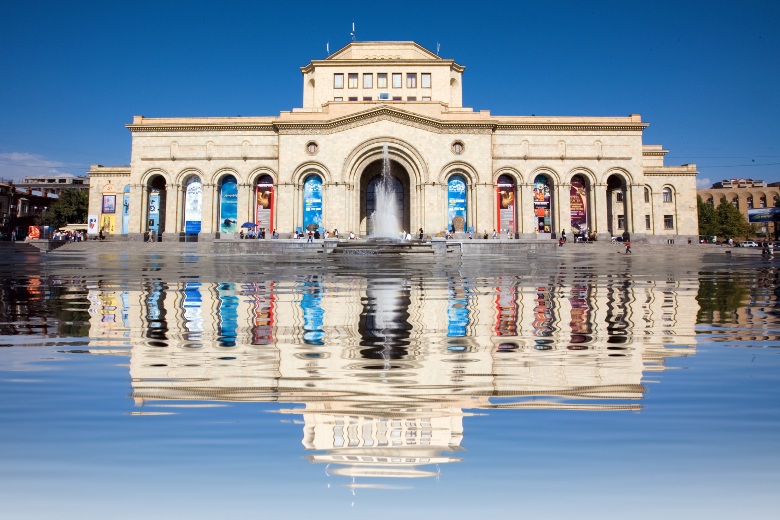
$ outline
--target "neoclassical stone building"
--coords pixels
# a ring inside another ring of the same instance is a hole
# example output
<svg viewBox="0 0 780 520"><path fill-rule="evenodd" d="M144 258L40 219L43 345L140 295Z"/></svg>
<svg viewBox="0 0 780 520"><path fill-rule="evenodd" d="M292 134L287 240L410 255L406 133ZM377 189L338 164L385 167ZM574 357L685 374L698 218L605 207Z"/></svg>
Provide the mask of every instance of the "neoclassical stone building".
<svg viewBox="0 0 780 520"><path fill-rule="evenodd" d="M288 237L295 230L314 229L370 234L384 157L388 160L399 228L434 235L450 228L459 233L497 230L503 238L554 239L560 232L593 234L602 239L629 232L632 238L660 242L697 236L696 165L664 166L662 146L643 144L643 130L648 126L638 114L621 117L498 116L462 107L462 78L464 67L410 42L353 42L323 60L313 60L303 68L303 107L269 117L179 118L149 118L135 115L131 124L132 150L130 166L110 167L95 165L90 168L90 220L94 234L100 229L136 241L151 228L164 240L179 240L186 235L197 235L201 241L235 235L246 221Z"/></svg>

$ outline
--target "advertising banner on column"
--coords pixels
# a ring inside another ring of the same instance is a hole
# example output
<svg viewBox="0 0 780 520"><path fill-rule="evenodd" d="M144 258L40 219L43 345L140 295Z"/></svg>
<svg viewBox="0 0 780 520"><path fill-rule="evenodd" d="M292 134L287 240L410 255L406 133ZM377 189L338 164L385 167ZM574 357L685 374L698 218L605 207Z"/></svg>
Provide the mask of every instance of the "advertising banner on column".
<svg viewBox="0 0 780 520"><path fill-rule="evenodd" d="M587 195L585 186L582 177L576 176L571 180L570 197L571 223L572 232L575 234L586 231L588 227L587 222Z"/></svg>
<svg viewBox="0 0 780 520"><path fill-rule="evenodd" d="M305 230L314 230L322 228L322 182L320 178L315 176L311 176L304 182L304 213L303 217Z"/></svg>
<svg viewBox="0 0 780 520"><path fill-rule="evenodd" d="M130 194L126 192L123 194L122 215L122 225L121 234L126 235L129 231L129 218L130 198Z"/></svg>
<svg viewBox="0 0 780 520"><path fill-rule="evenodd" d="M547 177L539 174L534 181L534 209L537 225L537 233L551 233L551 192Z"/></svg>
<svg viewBox="0 0 780 520"><path fill-rule="evenodd" d="M501 183L500 178L497 190L497 199L499 227L499 232L504 235L508 231L515 232L515 192L513 184Z"/></svg>
<svg viewBox="0 0 780 520"><path fill-rule="evenodd" d="M149 198L148 216L149 220L147 228L155 233L159 232L159 222L160 196L159 192L154 192L150 193Z"/></svg>
<svg viewBox="0 0 780 520"><path fill-rule="evenodd" d="M238 191L236 179L230 175L223 182L221 187L220 202L220 233L234 233L238 231L237 218L237 197Z"/></svg>
<svg viewBox="0 0 780 520"><path fill-rule="evenodd" d="M467 229L466 212L467 207L466 200L466 185L464 180L459 176L452 176L448 182L448 226L456 231L464 231Z"/></svg>
<svg viewBox="0 0 780 520"><path fill-rule="evenodd" d="M185 220L185 234L197 234L201 232L202 198L202 184L199 178L195 177L190 177L187 181L186 185Z"/></svg>
<svg viewBox="0 0 780 520"><path fill-rule="evenodd" d="M263 228L273 232L274 227L273 216L273 191L274 189L272 184L258 184L256 188L256 197L257 205L256 218L255 222L257 223L259 228Z"/></svg>

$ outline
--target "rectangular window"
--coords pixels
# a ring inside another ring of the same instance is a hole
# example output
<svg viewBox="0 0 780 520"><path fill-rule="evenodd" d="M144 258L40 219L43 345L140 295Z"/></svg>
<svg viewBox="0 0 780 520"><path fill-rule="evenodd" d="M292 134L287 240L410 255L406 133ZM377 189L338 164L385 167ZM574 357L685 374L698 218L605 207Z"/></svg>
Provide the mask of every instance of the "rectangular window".
<svg viewBox="0 0 780 520"><path fill-rule="evenodd" d="M365 89L369 89L373 88L373 74L369 73L365 73L367 74L363 74L363 88Z"/></svg>
<svg viewBox="0 0 780 520"><path fill-rule="evenodd" d="M431 74L429 73L422 73L421 76L421 87L424 88L431 88Z"/></svg>
<svg viewBox="0 0 780 520"><path fill-rule="evenodd" d="M393 96L392 100L395 101L402 101L402 97L400 96Z"/></svg>
<svg viewBox="0 0 780 520"><path fill-rule="evenodd" d="M675 229L674 228L674 224L673 215L664 215L664 229L669 230Z"/></svg>
<svg viewBox="0 0 780 520"><path fill-rule="evenodd" d="M379 93L379 100L389 100L389 93Z"/></svg>
<svg viewBox="0 0 780 520"><path fill-rule="evenodd" d="M416 96L408 96L407 99L407 101L417 101L417 100Z"/></svg>
<svg viewBox="0 0 780 520"><path fill-rule="evenodd" d="M344 85L344 77L343 73L336 73L338 74L334 74L334 89L342 89Z"/></svg>
<svg viewBox="0 0 780 520"><path fill-rule="evenodd" d="M417 74L415 73L407 73L407 88L417 88Z"/></svg>
<svg viewBox="0 0 780 520"><path fill-rule="evenodd" d="M341 102L343 101L343 97L335 97L334 100L336 102Z"/></svg>
<svg viewBox="0 0 780 520"><path fill-rule="evenodd" d="M650 215L645 215L645 220L646 230L650 230L651 228L651 220Z"/></svg>
<svg viewBox="0 0 780 520"><path fill-rule="evenodd" d="M649 203L650 201L650 190L647 188L645 188L644 191L644 201L645 203Z"/></svg>
<svg viewBox="0 0 780 520"><path fill-rule="evenodd" d="M348 100L350 102L354 102L358 101L358 98L356 97L349 97Z"/></svg>
<svg viewBox="0 0 780 520"><path fill-rule="evenodd" d="M616 201L619 202L623 202L624 200L624 196L623 192L618 191L617 193L616 191Z"/></svg>
<svg viewBox="0 0 780 520"><path fill-rule="evenodd" d="M429 102L431 101L431 97L429 96L423 96L422 99L423 102Z"/></svg>
<svg viewBox="0 0 780 520"><path fill-rule="evenodd" d="M364 96L363 99L364 103L366 101L372 101L372 97L370 96Z"/></svg>
<svg viewBox="0 0 780 520"><path fill-rule="evenodd" d="M617 218L617 228L620 229L624 229L625 227L625 216L623 215L618 215Z"/></svg>
<svg viewBox="0 0 780 520"><path fill-rule="evenodd" d="M401 88L402 86L402 74L400 73L393 73L392 76L392 87L395 88Z"/></svg>
<svg viewBox="0 0 780 520"><path fill-rule="evenodd" d="M358 74L356 73L349 73L348 76L348 88L353 89L358 88Z"/></svg>
<svg viewBox="0 0 780 520"><path fill-rule="evenodd" d="M387 88L387 73L377 73L377 88Z"/></svg>

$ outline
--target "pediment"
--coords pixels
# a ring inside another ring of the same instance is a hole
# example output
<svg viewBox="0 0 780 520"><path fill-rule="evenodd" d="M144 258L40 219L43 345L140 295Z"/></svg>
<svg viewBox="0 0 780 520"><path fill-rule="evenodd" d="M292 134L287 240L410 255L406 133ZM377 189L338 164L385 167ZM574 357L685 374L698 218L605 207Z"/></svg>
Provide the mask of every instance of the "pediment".
<svg viewBox="0 0 780 520"><path fill-rule="evenodd" d="M277 122L275 126L279 132L285 134L334 133L380 121L390 121L439 133L446 133L456 131L464 133L492 133L494 123L485 121L445 121L421 114L400 109L391 105L380 105L363 111L325 121L315 121Z"/></svg>
<svg viewBox="0 0 780 520"><path fill-rule="evenodd" d="M325 61L356 60L379 59L414 60L440 60L439 56L414 42L352 42L329 56Z"/></svg>

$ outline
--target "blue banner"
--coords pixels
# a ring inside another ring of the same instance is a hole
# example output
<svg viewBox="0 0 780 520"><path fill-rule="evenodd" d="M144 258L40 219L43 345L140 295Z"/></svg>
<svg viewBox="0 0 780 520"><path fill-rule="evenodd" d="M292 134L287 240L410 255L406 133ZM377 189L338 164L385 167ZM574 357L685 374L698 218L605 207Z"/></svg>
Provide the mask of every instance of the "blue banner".
<svg viewBox="0 0 780 520"><path fill-rule="evenodd" d="M466 197L466 183L462 177L457 175L450 178L448 182L448 227L457 231L465 231L467 228L466 213L467 206Z"/></svg>
<svg viewBox="0 0 780 520"><path fill-rule="evenodd" d="M220 218L219 229L220 233L235 233L238 231L237 214L237 197L238 191L236 178L231 175L226 177L222 180L220 192Z"/></svg>
<svg viewBox="0 0 780 520"><path fill-rule="evenodd" d="M312 175L308 177L304 183L304 210L303 221L305 230L313 230L318 229L322 232L322 180L317 176Z"/></svg>
<svg viewBox="0 0 780 520"><path fill-rule="evenodd" d="M196 177L190 177L185 184L185 234L199 234L201 230L202 194L202 185L200 179Z"/></svg>

